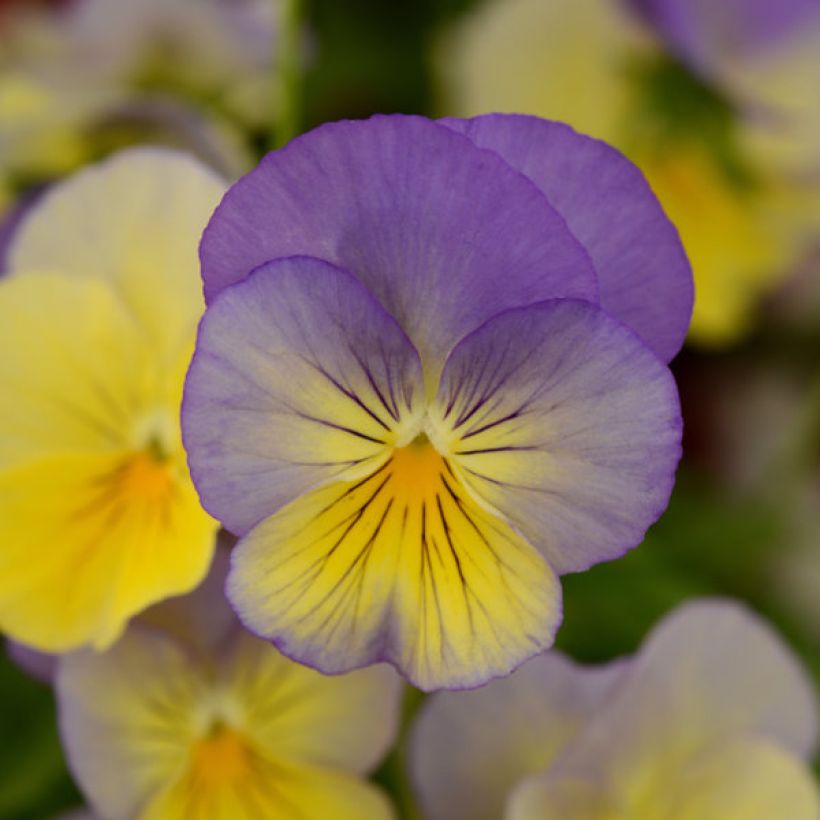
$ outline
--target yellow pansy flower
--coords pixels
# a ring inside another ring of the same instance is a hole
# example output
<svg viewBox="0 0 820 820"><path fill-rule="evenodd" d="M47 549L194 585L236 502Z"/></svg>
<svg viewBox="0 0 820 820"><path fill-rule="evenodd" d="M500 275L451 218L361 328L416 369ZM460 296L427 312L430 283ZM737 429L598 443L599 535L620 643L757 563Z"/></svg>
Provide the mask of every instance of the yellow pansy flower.
<svg viewBox="0 0 820 820"><path fill-rule="evenodd" d="M0 627L13 638L45 651L58 652L89 644L103 648L118 637L130 617L161 598L189 590L203 578L212 554L216 524L201 508L188 475L178 422L183 381L202 304L197 272L197 244L200 233L224 188L222 180L186 155L159 149L133 149L83 171L53 189L26 215L9 251L9 274L0 284L0 332L2 339L0 414Z"/></svg>

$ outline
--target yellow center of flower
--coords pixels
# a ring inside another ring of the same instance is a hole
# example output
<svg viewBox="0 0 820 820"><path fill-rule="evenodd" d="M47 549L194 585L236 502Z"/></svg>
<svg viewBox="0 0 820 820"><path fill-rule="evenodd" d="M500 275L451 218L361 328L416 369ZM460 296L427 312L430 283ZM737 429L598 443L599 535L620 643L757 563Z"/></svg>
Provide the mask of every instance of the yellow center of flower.
<svg viewBox="0 0 820 820"><path fill-rule="evenodd" d="M243 739L235 730L221 723L216 723L208 734L197 742L193 750L191 771L197 782L211 786L220 786L236 783L247 775L252 763L252 753Z"/></svg>
<svg viewBox="0 0 820 820"><path fill-rule="evenodd" d="M168 496L172 484L172 478L170 466L167 460L158 458L154 452L138 452L126 460L120 469L112 475L112 488L117 496L123 500L158 501Z"/></svg>
<svg viewBox="0 0 820 820"><path fill-rule="evenodd" d="M448 468L445 461L433 445L425 433L420 433L408 445L394 449L391 457L390 466L392 490L397 497L409 503L423 501L424 498L432 496L441 485L441 477Z"/></svg>

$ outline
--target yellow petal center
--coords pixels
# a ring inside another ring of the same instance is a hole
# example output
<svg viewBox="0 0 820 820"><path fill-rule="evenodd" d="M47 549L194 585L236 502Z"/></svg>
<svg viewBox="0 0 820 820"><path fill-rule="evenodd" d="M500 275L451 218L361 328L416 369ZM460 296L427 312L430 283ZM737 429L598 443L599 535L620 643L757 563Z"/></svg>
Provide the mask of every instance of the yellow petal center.
<svg viewBox="0 0 820 820"><path fill-rule="evenodd" d="M252 764L252 754L246 743L237 732L224 724L218 723L212 729L208 735L200 739L194 746L191 771L194 778L199 784L217 787L235 783L247 776Z"/></svg>
<svg viewBox="0 0 820 820"><path fill-rule="evenodd" d="M109 477L111 488L116 496L126 501L135 500L153 502L166 498L171 490L172 482L171 465L165 460L161 460L152 452L138 452L123 462L122 466Z"/></svg>
<svg viewBox="0 0 820 820"><path fill-rule="evenodd" d="M444 460L432 444L426 434L421 433L406 446L394 449L390 461L393 494L409 504L420 502L434 494L441 485L441 477L447 468Z"/></svg>

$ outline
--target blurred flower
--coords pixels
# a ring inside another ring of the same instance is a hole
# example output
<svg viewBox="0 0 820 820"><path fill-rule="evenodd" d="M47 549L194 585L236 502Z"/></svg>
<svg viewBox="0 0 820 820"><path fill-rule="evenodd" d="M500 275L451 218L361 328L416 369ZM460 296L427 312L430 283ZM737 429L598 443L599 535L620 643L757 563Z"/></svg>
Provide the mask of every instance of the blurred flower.
<svg viewBox="0 0 820 820"><path fill-rule="evenodd" d="M786 273L817 236L820 223L820 139L820 102L815 90L820 58L820 7L801 0L756 0L752 16L748 4L728 3L633 0L643 16L657 26L653 29L615 0L500 0L484 5L442 41L439 60L448 110L467 116L488 110L523 111L560 119L618 146L644 170L656 193L679 230L693 266L697 295L692 323L693 339L719 345L736 339L748 328L760 294Z"/></svg>
<svg viewBox="0 0 820 820"><path fill-rule="evenodd" d="M560 618L559 575L619 556L637 543L666 505L679 452L680 421L675 384L662 361L673 357L685 334L691 302L691 277L675 233L635 168L616 152L559 124L519 116L442 123L397 116L325 125L271 155L229 191L203 236L201 250L207 307L186 387L182 424L192 472L205 507L241 536L228 591L244 622L292 657L332 673L387 659L420 688L476 686L510 670L551 643Z"/></svg>
<svg viewBox="0 0 820 820"><path fill-rule="evenodd" d="M441 693L427 703L415 726L412 744L413 772L428 820L467 820L549 820L702 820L716 818L815 820L820 809L816 784L806 764L816 743L817 716L813 690L804 670L769 627L746 609L730 602L701 601L683 605L657 625L634 658L597 668L582 668L554 652L534 659L513 676L471 693Z"/></svg>
<svg viewBox="0 0 820 820"><path fill-rule="evenodd" d="M222 181L189 157L166 149L133 149L85 170L51 190L32 207L16 232L9 254L10 271L0 283L0 378L4 386L0 400L0 542L0 625L11 637L44 651L59 652L89 643L102 648L116 639L130 617L159 599L188 590L202 579L213 550L216 523L201 509L189 477L179 431L178 413L184 377L202 307L195 252L200 232L224 188Z"/></svg>
<svg viewBox="0 0 820 820"><path fill-rule="evenodd" d="M367 820L394 816L385 796L360 778L375 766L396 737L401 689L399 678L387 667L368 669L340 677L326 677L289 661L268 644L247 634L229 612L222 594L225 566L220 560L209 578L209 588L156 609L154 627L136 623L104 654L82 651L64 656L58 669L57 692L61 731L72 771L96 814L105 820L135 818L211 818L225 820L255 820L262 817ZM213 630L215 616L223 618L221 628ZM210 618L201 617L210 608Z"/></svg>
<svg viewBox="0 0 820 820"><path fill-rule="evenodd" d="M57 8L23 6L7 12L0 23L0 208L17 189L58 176L101 154L130 142L155 140L195 151L206 161L230 176L240 174L250 163L246 132L269 127L274 99L273 70L276 3L263 0L78 0Z"/></svg>

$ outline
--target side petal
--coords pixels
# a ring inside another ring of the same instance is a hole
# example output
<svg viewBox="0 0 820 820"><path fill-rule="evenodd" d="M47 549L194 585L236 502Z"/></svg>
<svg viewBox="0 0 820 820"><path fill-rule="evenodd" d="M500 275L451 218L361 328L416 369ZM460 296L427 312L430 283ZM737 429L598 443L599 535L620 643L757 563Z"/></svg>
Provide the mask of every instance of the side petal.
<svg viewBox="0 0 820 820"><path fill-rule="evenodd" d="M331 485L300 498L254 528L237 545L227 591L244 622L256 633L273 641L286 655L328 673L337 673L386 659L422 690L473 687L512 670L527 658L550 645L560 618L560 587L550 568L537 552L502 521L474 503L444 466L414 493L403 484L407 481L393 459L365 480Z"/></svg>
<svg viewBox="0 0 820 820"><path fill-rule="evenodd" d="M320 260L300 256L267 264L242 282L222 292L207 311L201 323L196 351L188 374L182 413L183 434L192 474L204 506L233 532L242 533L308 489L345 477L365 475L383 463L389 446L419 411L423 396L419 356L393 319L353 276Z"/></svg>
<svg viewBox="0 0 820 820"><path fill-rule="evenodd" d="M323 125L273 153L229 190L204 234L201 249L206 298L210 303L223 288L244 278L250 271L270 259L301 254L320 257L351 271L373 292L412 340L435 378L445 353L462 337L501 308L562 296L597 299L597 281L588 255L534 184L515 171L496 154L482 150L451 130L419 117L391 116Z"/></svg>
<svg viewBox="0 0 820 820"><path fill-rule="evenodd" d="M103 162L86 168L51 189L29 211L15 234L9 254L10 273L34 270L53 270L73 276L97 278L114 285L133 314L159 345L159 350L172 358L188 346L203 306L197 254L198 239L227 184L195 159L181 152L157 148L135 148L119 152Z"/></svg>
<svg viewBox="0 0 820 820"><path fill-rule="evenodd" d="M631 331L591 304L570 300L556 300L501 313L459 344L445 365L434 412L435 434L452 457L452 466L478 500L505 515L541 551L559 575L617 557L638 543L667 505L680 452L681 422L677 392L671 373Z"/></svg>
<svg viewBox="0 0 820 820"><path fill-rule="evenodd" d="M253 738L256 746L267 750L270 756L309 765L362 774L369 772L377 765L397 738L401 707L402 681L390 667L382 666L356 671L342 676L326 676L288 660L268 644L243 632L225 658L225 685L231 698L244 704L244 731Z"/></svg>
<svg viewBox="0 0 820 820"><path fill-rule="evenodd" d="M427 820L497 820L504 815L504 807L513 786L530 773L546 770L589 718L621 674L621 664L584 668L553 651L530 660L511 675L474 691L461 693L438 693L426 702L414 725L411 743L411 773Z"/></svg>
<svg viewBox="0 0 820 820"><path fill-rule="evenodd" d="M569 227L589 252L598 272L601 307L637 332L644 341L663 361L669 361L680 349L688 327L694 299L692 272L674 225L668 219L640 170L613 147L577 132L567 125L530 116L491 114L468 120L447 119L442 122L469 137L477 146L498 152L508 163L534 181L566 220Z"/></svg>

